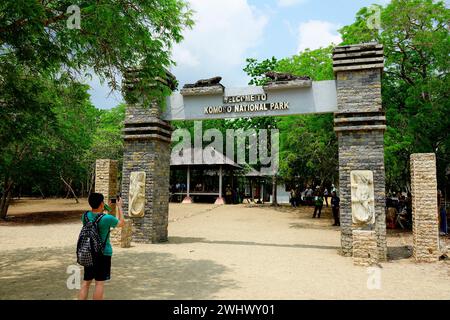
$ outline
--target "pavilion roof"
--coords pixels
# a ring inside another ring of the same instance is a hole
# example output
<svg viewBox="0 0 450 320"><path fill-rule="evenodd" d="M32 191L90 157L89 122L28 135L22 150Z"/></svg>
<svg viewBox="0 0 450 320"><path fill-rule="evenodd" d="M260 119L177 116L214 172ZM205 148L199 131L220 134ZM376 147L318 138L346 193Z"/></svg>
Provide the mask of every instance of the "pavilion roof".
<svg viewBox="0 0 450 320"><path fill-rule="evenodd" d="M199 148L182 149L179 155L171 154L171 160L170 164L172 167L183 166L214 166L216 167L221 165L233 167L239 169L242 167L236 163L231 159L213 148L207 148L203 149ZM197 157L193 156L197 154Z"/></svg>

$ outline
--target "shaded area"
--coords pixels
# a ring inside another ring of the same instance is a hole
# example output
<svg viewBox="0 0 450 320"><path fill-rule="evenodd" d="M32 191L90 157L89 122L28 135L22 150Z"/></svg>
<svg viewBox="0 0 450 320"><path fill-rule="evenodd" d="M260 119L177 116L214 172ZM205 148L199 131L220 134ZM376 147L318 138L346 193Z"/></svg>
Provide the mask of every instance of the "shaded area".
<svg viewBox="0 0 450 320"><path fill-rule="evenodd" d="M408 259L412 257L413 251L413 250L412 246L408 246L407 245L403 246L393 247L388 247L388 251L387 255L389 260L391 261L396 260Z"/></svg>
<svg viewBox="0 0 450 320"><path fill-rule="evenodd" d="M10 226L33 225L41 225L56 224L77 222L81 221L81 217L85 210L72 210L74 211L42 212L37 212L16 214L12 214L7 216L6 220L0 220L0 226Z"/></svg>
<svg viewBox="0 0 450 320"><path fill-rule="evenodd" d="M326 223L327 224L323 223L319 224L311 222L306 222L290 223L289 227L291 228L300 229L310 229L331 230L340 231L340 227L332 226L330 221L327 218ZM315 219L313 220L319 221L323 219L323 218L319 219Z"/></svg>
<svg viewBox="0 0 450 320"><path fill-rule="evenodd" d="M236 287L235 283L222 277L227 268L210 260L202 260L180 259L170 253L138 252L129 251L115 254L112 260L112 280L106 284L105 299L213 299L215 293L226 287ZM56 249L31 249L0 252L0 299L75 299L79 290L68 290L66 283L69 276L66 272L68 265L76 265L74 248L67 247Z"/></svg>
<svg viewBox="0 0 450 320"><path fill-rule="evenodd" d="M215 240L213 241L202 238L180 237L169 237L169 244L184 244L195 243L214 244L225 245L248 246L275 247L286 248L312 249L320 249L331 250L338 249L341 247L335 246L325 246L309 244L282 244L264 243L248 241L237 241Z"/></svg>
<svg viewBox="0 0 450 320"><path fill-rule="evenodd" d="M290 205L284 205L284 204L276 206L272 206L268 204L264 205L246 204L244 208L257 208L262 209L284 213L290 213L298 215L303 218L311 218L314 212L314 206L300 206L295 208ZM324 205L322 209L321 215L321 219L332 219L331 207L327 207Z"/></svg>

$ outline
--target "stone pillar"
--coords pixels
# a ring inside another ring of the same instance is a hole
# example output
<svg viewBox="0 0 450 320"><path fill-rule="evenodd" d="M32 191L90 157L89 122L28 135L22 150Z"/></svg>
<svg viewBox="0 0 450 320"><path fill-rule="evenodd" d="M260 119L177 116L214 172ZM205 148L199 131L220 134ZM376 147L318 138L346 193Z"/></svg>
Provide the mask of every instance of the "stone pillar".
<svg viewBox="0 0 450 320"><path fill-rule="evenodd" d="M338 106L334 122L339 145L339 195L341 199L341 240L342 254L346 256L352 256L353 238L353 231L351 199L351 182L350 177L351 171L360 170L368 170L373 172L375 204L375 223L370 227L375 231L379 257L381 261L386 260L387 254L385 212L385 178L384 155L384 135L386 119L382 108L381 87L381 77L384 64L384 57L382 45L372 43L366 44L336 47L333 54L333 65L336 78Z"/></svg>
<svg viewBox="0 0 450 320"><path fill-rule="evenodd" d="M124 135L124 152L122 178L122 192L125 217L131 219L133 232L133 241L141 243L156 243L168 241L168 209L169 201L170 149L172 127L169 123L161 120L161 108L156 102L146 106L141 98L136 101L127 101ZM131 92L137 88L136 83L140 82L139 70L130 70L125 74L124 90ZM131 173L146 173L137 175L145 181L138 180L143 185L131 185L132 189L130 202L130 179ZM144 194L135 200L133 193L139 192L140 187ZM135 205L139 210L139 215L134 211ZM129 211L133 205L133 212ZM132 203L139 200L139 203Z"/></svg>
<svg viewBox="0 0 450 320"><path fill-rule="evenodd" d="M96 161L95 192L104 194L105 202L108 203L112 198L116 198L118 194L118 160L101 159ZM131 223L129 220L125 220L125 223L123 227L118 227L111 230L110 239L112 245L124 248L130 248L132 236ZM116 215L116 208L115 204L111 204L112 214Z"/></svg>
<svg viewBox="0 0 450 320"><path fill-rule="evenodd" d="M369 266L373 265L377 263L379 258L378 256L377 239L376 232L368 230L353 230L353 261L355 265L362 266Z"/></svg>
<svg viewBox="0 0 450 320"><path fill-rule="evenodd" d="M104 159L97 159L96 162L95 188L95 192L103 194L105 199L105 203L109 203L109 201L113 198L115 199L118 193L118 163L116 160Z"/></svg>
<svg viewBox="0 0 450 320"><path fill-rule="evenodd" d="M431 262L438 261L439 253L439 233L438 214L437 191L436 164L436 159L435 154L412 154L410 163L411 171L412 200L413 218L413 256L417 262Z"/></svg>
<svg viewBox="0 0 450 320"><path fill-rule="evenodd" d="M132 234L132 223L131 221L127 219L122 227L117 227L111 230L110 239L112 245L115 246L119 246L122 248L130 248L131 246Z"/></svg>

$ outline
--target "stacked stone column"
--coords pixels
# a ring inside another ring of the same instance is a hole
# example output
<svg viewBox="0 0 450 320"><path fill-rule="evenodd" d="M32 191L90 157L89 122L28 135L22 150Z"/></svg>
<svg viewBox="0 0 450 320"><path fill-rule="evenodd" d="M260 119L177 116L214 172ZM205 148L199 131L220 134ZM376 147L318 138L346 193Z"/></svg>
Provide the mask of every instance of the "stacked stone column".
<svg viewBox="0 0 450 320"><path fill-rule="evenodd" d="M339 194L341 201L341 240L342 254L346 256L353 256L353 230L357 228L352 223L351 186L350 173L355 170L369 170L373 172L375 200L375 223L367 228L375 232L379 260L386 260L387 255L385 209L385 178L384 155L384 132L386 128L386 119L382 108L381 87L381 78L384 65L384 57L382 45L372 43L366 44L336 47L333 54L333 66L336 77L338 106L334 122L339 145Z"/></svg>
<svg viewBox="0 0 450 320"><path fill-rule="evenodd" d="M118 193L118 163L116 160L104 159L97 159L96 162L95 188L95 192L103 194L105 199L105 203L109 203L110 200L116 198Z"/></svg>
<svg viewBox="0 0 450 320"><path fill-rule="evenodd" d="M126 113L124 133L124 152L122 178L122 192L124 204L124 215L132 221L133 235L133 241L140 243L156 243L168 241L168 216L169 194L170 161L171 125L161 119L161 107L156 103L147 106L141 99L138 102L128 102ZM145 172L145 200L143 217L131 217L129 210L130 178L131 172ZM139 70L130 70L126 75L124 90L132 91L136 89L136 83L140 82Z"/></svg>
<svg viewBox="0 0 450 320"><path fill-rule="evenodd" d="M379 257L377 245L376 231L364 230L353 230L353 261L355 265L364 266L370 266L375 264L379 261Z"/></svg>
<svg viewBox="0 0 450 320"><path fill-rule="evenodd" d="M412 202L413 216L413 256L417 262L434 262L438 260L439 252L439 236L438 213L437 190L436 165L436 159L435 154L412 154L410 163L411 171Z"/></svg>
<svg viewBox="0 0 450 320"><path fill-rule="evenodd" d="M96 161L95 191L95 192L103 194L105 198L105 203L109 203L111 199L116 199L118 194L118 161L107 159L100 159ZM123 248L130 248L132 235L131 222L127 219L123 226L115 228L111 232L110 237L112 245L119 246ZM111 203L112 214L116 215L116 205Z"/></svg>

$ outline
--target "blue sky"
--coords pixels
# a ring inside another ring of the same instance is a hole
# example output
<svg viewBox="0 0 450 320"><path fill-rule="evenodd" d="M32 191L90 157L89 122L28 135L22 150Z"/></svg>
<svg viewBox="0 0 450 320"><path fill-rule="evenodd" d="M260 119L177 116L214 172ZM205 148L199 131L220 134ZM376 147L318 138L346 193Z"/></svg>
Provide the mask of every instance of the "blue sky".
<svg viewBox="0 0 450 320"><path fill-rule="evenodd" d="M174 45L173 58L178 64L172 70L182 86L186 83L192 83L199 79L219 76L223 77L222 83L229 87L245 86L248 82L248 78L242 70L247 57L262 59L273 57L282 58L291 56L306 48L314 49L332 43L338 43L340 39L337 31L340 27L352 23L359 9L374 3L386 4L389 0L188 0L195 11L194 19L196 23L193 29L185 32L185 40L180 44ZM111 92L107 85L102 85L96 78L89 82L92 88L90 92L92 101L96 107L103 109L112 108L123 100L119 92Z"/></svg>

